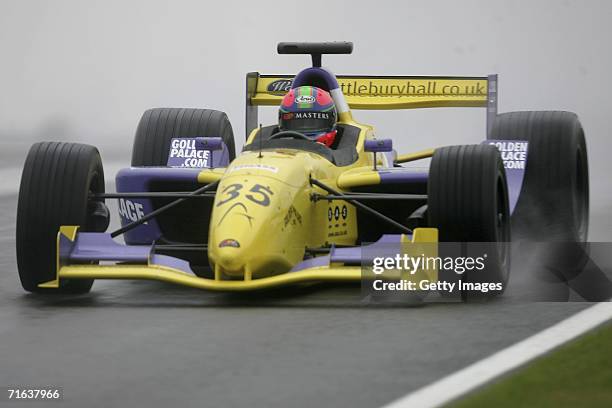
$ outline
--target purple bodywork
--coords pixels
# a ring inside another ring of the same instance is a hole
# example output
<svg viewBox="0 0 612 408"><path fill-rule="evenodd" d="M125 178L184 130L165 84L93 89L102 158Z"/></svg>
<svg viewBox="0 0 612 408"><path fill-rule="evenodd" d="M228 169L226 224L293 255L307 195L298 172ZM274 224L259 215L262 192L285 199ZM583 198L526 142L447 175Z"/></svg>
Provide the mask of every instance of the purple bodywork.
<svg viewBox="0 0 612 408"><path fill-rule="evenodd" d="M189 182L193 183L194 189L198 186L197 177L202 169L196 168L141 167L133 167L120 170L116 176L116 186L117 192L149 192L151 183L158 181L179 182ZM150 199L137 198L119 199L121 224L123 226L134 221L143 215L153 211L153 206ZM145 223L124 234L124 239L127 244L146 244L151 243L161 236L161 232L158 224L154 218ZM121 208L137 208L141 211L137 214L121 212Z"/></svg>
<svg viewBox="0 0 612 408"><path fill-rule="evenodd" d="M427 183L428 177L428 169L424 168L391 167L389 168L380 168L378 171L382 185L409 183Z"/></svg>
<svg viewBox="0 0 612 408"><path fill-rule="evenodd" d="M294 272L314 267L327 267L332 263L339 263L355 265L361 265L363 258L363 252L365 248L371 253L379 253L379 249L387 251L392 248L396 251L400 251L401 247L401 235L396 234L383 235L377 242L361 246L342 248L336 248L332 246L329 254L304 260L292 268L291 272ZM408 239L411 240L411 235L407 235Z"/></svg>
<svg viewBox="0 0 612 408"><path fill-rule="evenodd" d="M153 245L124 245L117 242L107 233L97 233L83 232L77 234L75 241L71 241L66 237L62 235L60 239L60 265L67 265L77 263L100 262L112 262L143 265L156 265L169 267L189 273L193 273L187 261L177 258L153 253Z"/></svg>
<svg viewBox="0 0 612 408"><path fill-rule="evenodd" d="M506 173L510 212L513 213L519 198L524 178L525 170L527 165L528 141L512 140L499 140L489 139L481 143L493 145L498 148L502 156ZM410 183L427 183L429 170L425 168L397 167L389 167L387 168L379 168L380 184L384 185Z"/></svg>
<svg viewBox="0 0 612 408"><path fill-rule="evenodd" d="M180 183L193 184L193 190L200 185L197 180L197 176L203 169L208 168L226 167L229 163L229 155L227 147L220 138L183 138L182 142L189 143L193 142L191 146L195 146L195 150L205 151L209 155L204 167L187 167L181 166L183 159L175 157L169 153L168 167L134 167L122 169L116 174L116 186L117 192L151 192L151 184L157 182ZM135 221L153 210L151 199L131 198L119 200L120 216L122 226ZM149 244L161 237L161 233L158 223L153 219L124 234L125 243L134 245Z"/></svg>
<svg viewBox="0 0 612 408"><path fill-rule="evenodd" d="M188 273L193 274L188 262L184 260L170 256L155 254L153 245L124 245L114 241L109 233L97 233L83 232L77 234L74 242L62 235L60 239L60 265L68 265L76 263L103 262L114 262L128 264L165 266ZM400 249L401 241L401 235L383 235L378 241L363 247L336 248L332 247L329 254L305 260L295 266L290 272L295 272L314 267L323 267L328 266L332 263L340 263L356 265L361 265L364 247L372 253L379 253L376 247L381 245L381 249L389 249L390 243L393 248L397 245L396 251Z"/></svg>

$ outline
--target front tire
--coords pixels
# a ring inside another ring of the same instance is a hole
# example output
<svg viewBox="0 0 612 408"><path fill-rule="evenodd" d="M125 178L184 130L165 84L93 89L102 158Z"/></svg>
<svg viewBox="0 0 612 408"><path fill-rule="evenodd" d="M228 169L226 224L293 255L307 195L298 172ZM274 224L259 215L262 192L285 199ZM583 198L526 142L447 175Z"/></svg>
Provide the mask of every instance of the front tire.
<svg viewBox="0 0 612 408"><path fill-rule="evenodd" d="M35 143L31 148L25 162L20 185L17 214L16 243L18 271L23 288L30 292L86 293L92 288L93 280L84 279L60 280L60 289L42 289L37 285L56 279L56 239L60 225L78 225L82 231L104 232L108 226L109 219L108 210L104 204L104 200L91 200L89 196L93 193L104 193L105 189L103 168L99 152L95 147L83 144L52 142Z"/></svg>
<svg viewBox="0 0 612 408"><path fill-rule="evenodd" d="M454 271L440 271L441 280L489 283L501 283L501 290L494 290L484 293L462 293L462 297L491 297L502 293L508 281L510 268L510 229L508 196L505 172L500 154L495 147L487 145L446 146L436 149L431 162L428 185L428 213L429 225L439 228L439 242L472 243L483 243L476 252L487 251L486 269L467 271L462 277ZM461 244L461 254L452 254L465 256L465 249Z"/></svg>

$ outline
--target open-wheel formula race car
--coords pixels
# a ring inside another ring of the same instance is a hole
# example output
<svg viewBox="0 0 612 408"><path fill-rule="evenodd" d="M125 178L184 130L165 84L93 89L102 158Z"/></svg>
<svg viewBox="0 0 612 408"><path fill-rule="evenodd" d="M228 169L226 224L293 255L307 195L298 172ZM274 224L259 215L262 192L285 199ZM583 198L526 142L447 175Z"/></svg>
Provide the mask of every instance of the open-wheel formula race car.
<svg viewBox="0 0 612 408"><path fill-rule="evenodd" d="M512 232L534 240L558 239L577 242L586 240L588 220L588 166L584 133L576 115L568 112L497 112L497 76L461 77L336 76L321 66L322 54L351 54L352 43L279 43L279 54L311 54L313 65L294 76L248 73L246 79L246 118L247 140L241 153L236 156L233 132L226 114L216 110L167 108L146 110L136 130L131 165L116 174L116 192L106 193L102 161L96 147L77 143L40 142L32 146L25 162L19 194L16 235L18 268L23 288L31 292L81 293L89 291L95 279L151 279L211 290L251 290L303 282L361 280L362 249L384 244L410 245L443 242L487 242L498 246L490 257L484 281L507 283L510 267L508 243ZM430 107L486 107L487 135L482 144L449 146L405 154L394 152L391 139L375 137L374 127L355 121L351 109L403 109ZM277 125L258 126L258 106L277 106L289 89L313 85L330 93L338 113L337 136L331 147L311 141L299 132L280 130ZM121 228L107 233L110 217L106 199L118 199ZM402 167L403 163L431 158L429 168ZM124 243L114 240L122 235Z"/></svg>

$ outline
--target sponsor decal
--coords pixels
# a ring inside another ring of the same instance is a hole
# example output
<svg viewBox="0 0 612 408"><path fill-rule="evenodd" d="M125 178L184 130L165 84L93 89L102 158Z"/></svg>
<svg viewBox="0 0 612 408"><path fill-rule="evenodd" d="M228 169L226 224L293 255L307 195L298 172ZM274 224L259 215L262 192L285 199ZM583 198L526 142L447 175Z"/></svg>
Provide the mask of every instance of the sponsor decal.
<svg viewBox="0 0 612 408"><path fill-rule="evenodd" d="M260 184L255 184L248 190L248 194L244 195L247 199L256 204L266 207L270 205L271 197L274 193L269 186L264 186ZM225 187L218 196L221 200L216 203L216 208L236 199L244 193L244 185L240 183L233 183Z"/></svg>
<svg viewBox="0 0 612 408"><path fill-rule="evenodd" d="M328 119L330 118L329 113L323 112L297 112L295 113L294 114L294 119Z"/></svg>
<svg viewBox="0 0 612 408"><path fill-rule="evenodd" d="M278 168L274 166L262 164L244 164L240 165L236 165L231 167L228 171L229 172L237 171L242 170L262 170L269 171L274 173L278 173Z"/></svg>
<svg viewBox="0 0 612 408"><path fill-rule="evenodd" d="M348 235L347 223L346 221L348 217L348 208L346 204L341 205L329 205L327 214L328 222L328 232L327 237L330 238L344 236Z"/></svg>
<svg viewBox="0 0 612 408"><path fill-rule="evenodd" d="M291 88L292 83L292 79L280 79L270 83L267 87L267 91L270 92L288 92Z"/></svg>
<svg viewBox="0 0 612 408"><path fill-rule="evenodd" d="M221 248L226 247L240 248L240 245L238 241L234 239L224 239L219 243L219 247Z"/></svg>
<svg viewBox="0 0 612 408"><path fill-rule="evenodd" d="M136 221L140 219L145 215L144 213L143 204L129 200L125 199L119 199L119 214L125 219L132 222Z"/></svg>
<svg viewBox="0 0 612 408"><path fill-rule="evenodd" d="M486 79L446 80L441 79L437 80L422 80L418 79L400 80L375 79L373 80L340 80L339 83L340 88L345 95L366 96L393 96L397 97L406 96L430 96L434 95L447 96L486 96L487 92L486 83Z"/></svg>
<svg viewBox="0 0 612 408"><path fill-rule="evenodd" d="M341 220L346 220L348 216L348 209L346 205L342 205L342 207L341 207L337 205L335 206L330 206L328 209L328 221L332 222L335 218L336 221L340 220L341 217L343 219Z"/></svg>
<svg viewBox="0 0 612 408"><path fill-rule="evenodd" d="M528 142L516 141L493 141L488 143L496 147L500 151L505 169L519 169L524 170L526 165L527 156Z"/></svg>
<svg viewBox="0 0 612 408"><path fill-rule="evenodd" d="M210 151L199 148L196 142L196 138L175 138L171 140L170 150L167 163L168 167L181 167L200 168L209 167Z"/></svg>
<svg viewBox="0 0 612 408"><path fill-rule="evenodd" d="M284 226L287 227L290 223L292 226L296 226L297 224L302 225L302 217L301 215L293 205L291 205L288 210L286 215L284 218Z"/></svg>
<svg viewBox="0 0 612 408"><path fill-rule="evenodd" d="M295 99L295 103L300 104L313 104L316 100L317 99L313 96L309 95L297 95Z"/></svg>
<svg viewBox="0 0 612 408"><path fill-rule="evenodd" d="M518 201L522 185L527 164L528 147L529 143L527 141L513 140L489 140L482 143L489 144L495 146L500 152L506 172L510 209L512 214Z"/></svg>
<svg viewBox="0 0 612 408"><path fill-rule="evenodd" d="M487 90L487 85L494 86L494 81L488 82L486 78L437 78L399 77L397 78L337 78L342 93L347 96L368 97L420 97L433 96L456 97L473 97L486 100ZM265 91L275 94L283 94L291 90L292 79L282 78L269 83Z"/></svg>

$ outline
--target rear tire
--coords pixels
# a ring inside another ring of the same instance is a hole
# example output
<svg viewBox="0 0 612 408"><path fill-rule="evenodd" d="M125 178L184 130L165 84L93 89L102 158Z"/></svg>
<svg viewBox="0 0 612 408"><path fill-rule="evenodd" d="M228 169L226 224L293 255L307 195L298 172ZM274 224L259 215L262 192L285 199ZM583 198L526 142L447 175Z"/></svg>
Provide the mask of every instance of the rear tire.
<svg viewBox="0 0 612 408"><path fill-rule="evenodd" d="M428 185L428 213L429 225L439 229L439 241L444 242L459 242L484 243L482 248L476 248L477 252L485 249L487 256L485 269L468 271L462 276L453 271L440 271L440 280L489 283L501 283L503 289L498 291L461 293L463 297L491 297L502 293L508 281L510 266L510 229L508 196L505 172L500 154L495 147L487 145L446 146L436 149L431 162ZM465 248L461 246L460 254L452 254L465 256ZM468 254L480 257L484 254Z"/></svg>
<svg viewBox="0 0 612 408"><path fill-rule="evenodd" d="M227 116L224 112L206 109L170 108L155 108L145 111L137 127L132 154L132 166L166 166L169 152L171 139L176 138L211 137L221 137L227 148L230 162L235 158L235 145L232 127Z"/></svg>
<svg viewBox="0 0 612 408"><path fill-rule="evenodd" d="M56 279L56 238L60 225L79 225L81 231L104 232L108 226L109 214L103 200L89 200L89 193L105 193L104 174L101 159L98 151L95 147L83 144L52 142L35 143L31 148L25 162L20 185L17 214L16 244L18 269L21 282L24 289L29 292L82 293L89 292L94 280L79 279L71 280L61 279L59 289L41 289L38 284Z"/></svg>
<svg viewBox="0 0 612 408"><path fill-rule="evenodd" d="M132 166L166 166L172 138L215 137L220 137L226 146L230 163L235 157L235 142L232 128L226 113L217 110L180 108L156 108L145 111L137 127L132 154ZM209 221L213 201L187 200L156 218L162 231L164 241L170 243L188 243L207 244ZM209 265L208 257L205 252L199 253L191 251L187 253L182 253L180 257L189 261L194 272L199 276L207 276ZM193 186L165 185L159 188L165 191L183 191ZM171 199L152 199L153 207L158 208L172 201Z"/></svg>
<svg viewBox="0 0 612 408"><path fill-rule="evenodd" d="M521 193L512 217L513 231L518 233L520 237L532 241L550 241L583 242L587 240L589 217L589 190L588 159L584 132L576 114L570 112L550 111L536 111L532 112L513 112L501 114L495 119L491 133L491 139L510 140L525 140L529 142L527 164Z"/></svg>

